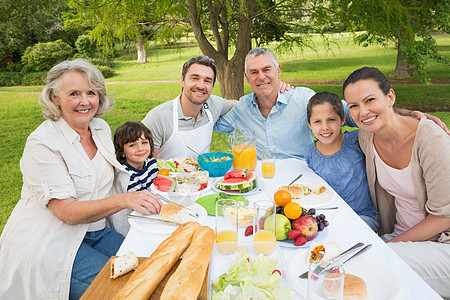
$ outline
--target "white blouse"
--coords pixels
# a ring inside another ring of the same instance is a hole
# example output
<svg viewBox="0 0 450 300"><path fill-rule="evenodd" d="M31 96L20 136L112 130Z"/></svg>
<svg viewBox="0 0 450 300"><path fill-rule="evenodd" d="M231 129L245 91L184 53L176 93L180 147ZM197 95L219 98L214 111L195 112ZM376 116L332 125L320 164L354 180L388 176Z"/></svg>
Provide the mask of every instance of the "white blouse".
<svg viewBox="0 0 450 300"><path fill-rule="evenodd" d="M94 166L81 145L79 135L62 119L56 121L46 120L28 137L20 164L23 177L23 183L21 199L14 209L0 237L0 299L68 299L72 267L75 256L88 228L89 224L69 225L59 220L46 206L49 200L75 197L78 201L99 199L99 184ZM98 150L110 165L114 166L114 183L109 194L126 192L129 175L116 160L109 126L104 120L93 118L90 123L93 138ZM125 235L129 228L125 216L127 209L109 217L106 224Z"/></svg>

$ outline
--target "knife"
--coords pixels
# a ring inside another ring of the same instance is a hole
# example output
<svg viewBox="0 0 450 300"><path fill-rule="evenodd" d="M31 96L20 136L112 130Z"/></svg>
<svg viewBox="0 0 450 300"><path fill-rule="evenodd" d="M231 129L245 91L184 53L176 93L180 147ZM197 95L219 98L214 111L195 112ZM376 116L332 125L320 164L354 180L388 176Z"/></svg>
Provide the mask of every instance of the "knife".
<svg viewBox="0 0 450 300"><path fill-rule="evenodd" d="M167 223L171 225L181 225L182 223L166 219L164 219L160 217L149 215L151 216L141 216L137 215L127 214L127 218L134 218L143 219L148 221L152 221L161 222Z"/></svg>
<svg viewBox="0 0 450 300"><path fill-rule="evenodd" d="M330 264L335 261L339 259L341 257L347 254L352 252L361 247L365 245L361 242L356 244L339 255L330 260ZM324 267L320 266L316 267L314 271L312 272L318 273L322 271L324 269L330 265L328 263L328 265ZM307 270L306 272L300 275L299 278L307 278L308 272ZM362 253L362 250L361 250L356 254L358 254ZM364 250L366 250L367 246L363 249ZM354 256L350 257L353 258L353 257ZM349 260L345 261L346 262Z"/></svg>
<svg viewBox="0 0 450 300"><path fill-rule="evenodd" d="M299 174L292 182L288 184L288 186L292 185L292 184L303 176L303 174Z"/></svg>
<svg viewBox="0 0 450 300"><path fill-rule="evenodd" d="M190 208L184 207L188 213L190 215L197 218L199 217L198 213L197 213ZM160 199L166 202L170 203L179 204L161 195L157 194L156 194Z"/></svg>

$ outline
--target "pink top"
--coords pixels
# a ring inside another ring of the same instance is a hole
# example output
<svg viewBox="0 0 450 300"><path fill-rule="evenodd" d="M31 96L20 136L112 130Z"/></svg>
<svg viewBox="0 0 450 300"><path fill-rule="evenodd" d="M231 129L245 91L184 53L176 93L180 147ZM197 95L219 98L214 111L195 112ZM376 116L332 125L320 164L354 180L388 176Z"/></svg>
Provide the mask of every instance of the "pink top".
<svg viewBox="0 0 450 300"><path fill-rule="evenodd" d="M397 222L394 227L394 232L399 235L410 229L425 218L424 214L420 209L418 205L418 201L416 197L411 168L411 163L405 169L396 169L386 164L379 156L374 146L376 174L380 186L395 198L395 205L397 210L396 215L396 220ZM438 235L429 240L437 241Z"/></svg>

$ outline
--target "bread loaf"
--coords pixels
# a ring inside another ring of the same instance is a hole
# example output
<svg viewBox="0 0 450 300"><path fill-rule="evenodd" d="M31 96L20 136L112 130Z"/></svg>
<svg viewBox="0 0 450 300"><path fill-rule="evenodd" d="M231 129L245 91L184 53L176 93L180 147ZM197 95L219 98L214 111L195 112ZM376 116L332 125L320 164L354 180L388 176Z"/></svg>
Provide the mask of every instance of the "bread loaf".
<svg viewBox="0 0 450 300"><path fill-rule="evenodd" d="M189 245L195 232L200 226L200 224L196 222L188 222L181 225L173 232L171 236L164 240L148 259L141 263L126 283L117 293L113 299L143 299L147 300L154 291L158 285L177 261Z"/></svg>
<svg viewBox="0 0 450 300"><path fill-rule="evenodd" d="M191 299L196 300L201 289L209 262L215 238L214 231L207 226L202 226L194 235L191 244L185 253L181 262L174 274L169 279L161 295L160 300L166 300L171 299L175 300L182 299Z"/></svg>

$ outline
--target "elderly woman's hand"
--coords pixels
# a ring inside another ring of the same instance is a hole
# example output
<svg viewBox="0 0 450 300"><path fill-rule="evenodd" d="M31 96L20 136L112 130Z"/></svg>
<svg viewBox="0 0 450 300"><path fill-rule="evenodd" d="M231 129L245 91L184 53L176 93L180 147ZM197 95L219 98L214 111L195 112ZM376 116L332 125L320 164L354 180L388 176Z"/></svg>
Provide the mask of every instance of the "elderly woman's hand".
<svg viewBox="0 0 450 300"><path fill-rule="evenodd" d="M143 191L131 192L126 194L129 204L129 208L136 210L148 215L152 214L159 214L160 211L163 204L160 199L156 195L152 193L147 190L141 190Z"/></svg>

